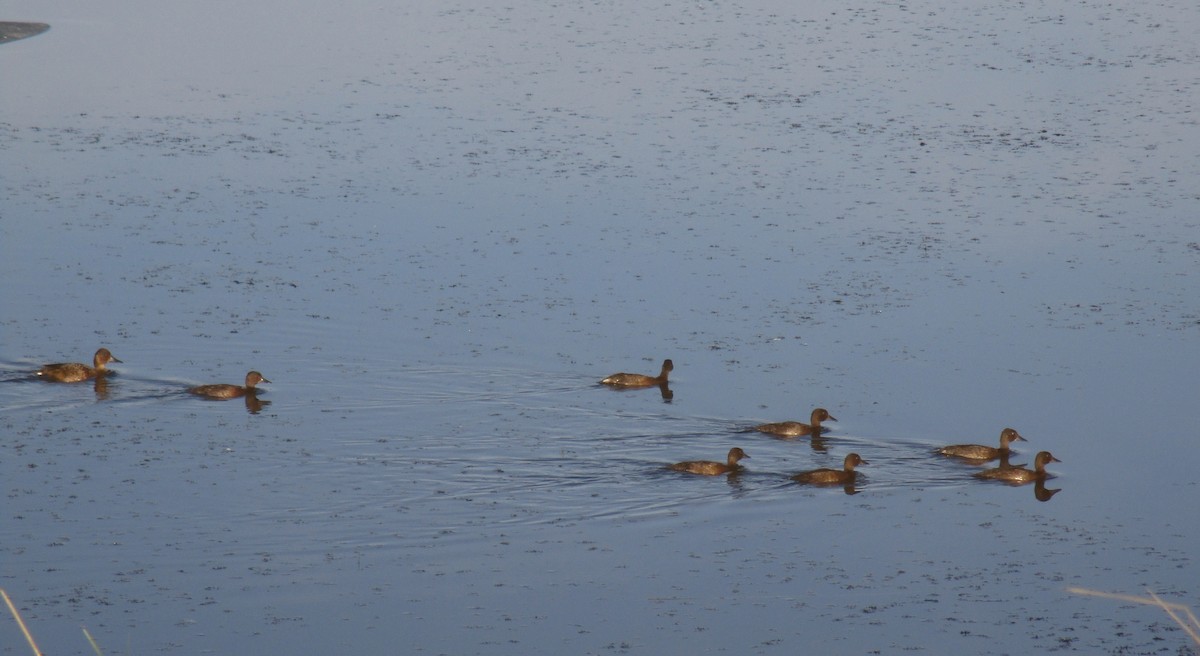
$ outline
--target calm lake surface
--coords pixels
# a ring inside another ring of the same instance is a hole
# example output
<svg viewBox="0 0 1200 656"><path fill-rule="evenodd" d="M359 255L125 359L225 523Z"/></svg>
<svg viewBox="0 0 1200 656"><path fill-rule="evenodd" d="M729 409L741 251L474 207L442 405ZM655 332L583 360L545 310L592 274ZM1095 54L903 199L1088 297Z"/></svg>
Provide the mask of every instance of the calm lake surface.
<svg viewBox="0 0 1200 656"><path fill-rule="evenodd" d="M1189 3L781 2L414 3L6 3L1 19L49 22L49 32L0 47L0 462L0 579L46 653L90 653L83 626L108 654L189 653L417 654L1186 653L1196 645L1158 608L1075 594L1071 587L1200 602L1196 402L1200 401L1200 44L1200 8ZM1047 449L1060 459L1045 489L975 481L977 467L931 455L940 444L995 442L1006 425L1023 433L1014 463ZM30 376L44 362L85 361L102 345L123 361L106 384L48 384ZM819 405L839 418L822 442L740 432L760 421L803 420ZM258 405L191 398L188 385L240 381L251 368L271 379ZM839 464L852 451L869 461L855 490L797 486L789 474ZM734 445L751 454L741 477L695 477L664 470L675 460L719 459ZM665 357L675 361L670 390L611 391L596 381L619 370L654 374ZM30 653L8 613L0 621L0 654Z"/></svg>

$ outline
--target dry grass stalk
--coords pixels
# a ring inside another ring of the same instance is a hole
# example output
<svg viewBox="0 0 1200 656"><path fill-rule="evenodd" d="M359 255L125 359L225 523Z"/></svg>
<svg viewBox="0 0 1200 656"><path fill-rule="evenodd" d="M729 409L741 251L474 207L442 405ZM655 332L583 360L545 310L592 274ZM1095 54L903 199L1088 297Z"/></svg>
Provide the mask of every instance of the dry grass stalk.
<svg viewBox="0 0 1200 656"><path fill-rule="evenodd" d="M1067 591L1072 593L1156 606L1160 608L1165 612L1187 633L1196 644L1200 646L1200 622L1188 606L1164 601L1152 591L1147 589L1148 597L1143 597L1125 594L1105 592L1076 587L1068 587ZM1180 617L1179 613L1186 614L1187 621Z"/></svg>
<svg viewBox="0 0 1200 656"><path fill-rule="evenodd" d="M0 593L17 623L30 646L35 656L43 656L34 639L24 622L17 609L4 589L0 587Z"/></svg>
<svg viewBox="0 0 1200 656"><path fill-rule="evenodd" d="M103 653L100 648L98 644L85 627L81 627L82 630L86 638L97 655L98 656L103 656Z"/></svg>

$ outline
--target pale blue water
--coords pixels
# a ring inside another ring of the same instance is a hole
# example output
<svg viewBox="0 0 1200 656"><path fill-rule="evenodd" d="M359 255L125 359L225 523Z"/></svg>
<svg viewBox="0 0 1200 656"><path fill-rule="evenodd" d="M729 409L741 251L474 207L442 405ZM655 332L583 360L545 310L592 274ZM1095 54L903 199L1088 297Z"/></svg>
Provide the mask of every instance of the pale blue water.
<svg viewBox="0 0 1200 656"><path fill-rule="evenodd" d="M1200 250L1194 37L1200 13L1190 6L911 4L844 5L776 3L395 6L256 3L254 7L125 2L110 6L9 4L2 19L50 22L50 32L0 47L0 394L1 580L48 654L88 651L82 624L108 653L780 653L1180 652L1189 641L1159 610L1070 594L1069 585L1197 603L1195 405L1200 364ZM995 443L1005 425L1023 432L1017 463L1053 450L1056 496L971 480L973 468L929 455L941 443ZM102 344L123 360L106 390L29 379L42 362L86 359ZM737 431L756 422L804 418L819 404L837 416L824 449ZM838 463L852 450L870 460L856 494L791 485L789 473ZM206 402L182 393L192 383L237 382L253 367L273 381L257 414L240 401ZM746 449L748 473L733 480L681 476L662 468L673 460L720 459L731 445ZM655 373L665 357L675 360L670 403L656 389L616 393L595 384L613 371ZM28 653L14 623L0 620L0 653Z"/></svg>

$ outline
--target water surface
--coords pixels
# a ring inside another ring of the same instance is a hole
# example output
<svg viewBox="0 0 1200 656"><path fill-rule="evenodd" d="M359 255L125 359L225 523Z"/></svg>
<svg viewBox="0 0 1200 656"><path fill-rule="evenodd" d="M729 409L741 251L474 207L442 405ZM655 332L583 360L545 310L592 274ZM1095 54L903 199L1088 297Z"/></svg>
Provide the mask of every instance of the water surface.
<svg viewBox="0 0 1200 656"><path fill-rule="evenodd" d="M1200 367L1195 122L1198 11L1168 3L993 6L978 2L791 6L795 3L407 5L260 3L231 15L206 5L124 2L113 6L16 4L5 11L54 29L0 48L6 90L0 97L0 327L0 465L5 494L0 579L48 653L86 651L83 624L109 653L260 651L429 653L978 653L1182 651L1189 642L1159 610L1069 594L1070 585L1196 602L1194 405ZM1056 495L972 480L973 467L930 455L941 443L994 443L1006 425L1024 433L1016 463L1053 450ZM86 360L102 344L124 361L106 386L45 384L29 376L42 362ZM756 422L806 418L815 405L838 416L823 445L739 431ZM187 385L240 381L250 368L272 379L260 408L188 397ZM789 473L838 464L852 450L871 461L856 491L792 485ZM683 476L663 468L675 460L720 459L732 445L746 449L748 472L733 479ZM655 373L665 357L675 360L669 403L656 389L616 393L595 383L615 371ZM3 653L25 651L15 625L0 621Z"/></svg>

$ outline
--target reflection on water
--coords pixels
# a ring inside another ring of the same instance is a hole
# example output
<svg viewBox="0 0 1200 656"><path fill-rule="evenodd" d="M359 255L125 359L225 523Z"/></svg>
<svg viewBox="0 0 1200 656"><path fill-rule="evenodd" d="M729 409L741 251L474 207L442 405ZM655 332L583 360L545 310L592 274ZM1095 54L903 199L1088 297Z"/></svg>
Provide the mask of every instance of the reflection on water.
<svg viewBox="0 0 1200 656"><path fill-rule="evenodd" d="M660 393L662 401L668 403L672 401L674 397L674 392L670 389L668 381L652 386L639 387L606 386L608 389L614 392L633 392L651 388L657 388Z"/></svg>
<svg viewBox="0 0 1200 656"><path fill-rule="evenodd" d="M4 481L0 580L19 595L48 653L81 651L71 628L85 622L107 650L336 653L395 649L434 653L759 653L1038 652L1051 643L1090 653L1154 651L1178 637L1128 608L1084 606L1062 589L1068 583L1195 595L1193 495L1196 270L1196 124L1186 112L1200 12L1185 4L1065 5L1051 22L1027 8L975 2L830 11L819 3L547 5L341 3L306 11L271 0L234 22L202 3L37 6L56 29L5 48L1 245L0 480ZM1031 447L1062 453L1065 496L1035 480L1033 501L1018 491L973 480L981 465L942 458L934 448L1009 423L1029 428ZM86 353L106 343L128 363L90 386L34 383L42 353ZM251 361L273 376L269 399L209 404L186 390ZM680 365L641 393L602 393L596 377L646 353L671 353ZM824 403L838 412L837 430L791 441L745 430L746 417L782 418ZM754 455L742 472L717 479L678 475L667 464L737 446ZM851 452L872 464L851 486L795 485L795 472L839 468ZM1133 404L1147 439L1131 446L1112 410ZM996 607L1021 607L1020 632L995 623ZM1154 471L1161 486L1149 489L1128 472ZM977 34L1021 34L980 44Z"/></svg>
<svg viewBox="0 0 1200 656"><path fill-rule="evenodd" d="M843 491L846 495L853 495L858 494L860 490L858 488L861 483L865 482L865 477L861 475L851 480L845 481L823 481L801 480L793 477L793 481L801 485L809 485L821 487L841 487Z"/></svg>
<svg viewBox="0 0 1200 656"><path fill-rule="evenodd" d="M108 389L109 385L109 376L105 375L100 375L95 378L93 382L93 387L97 401L107 400L109 397L109 393Z"/></svg>
<svg viewBox="0 0 1200 656"><path fill-rule="evenodd" d="M260 399L257 391L248 391L240 396L234 398L240 398L247 411L251 414L257 414L262 411L264 407L271 404L271 400ZM230 399L210 397L202 397L202 401L216 402Z"/></svg>
<svg viewBox="0 0 1200 656"><path fill-rule="evenodd" d="M1045 479L1039 479L1035 482L1034 489L1034 497L1040 502L1048 501L1056 494L1061 491L1062 488L1050 489L1045 486Z"/></svg>
<svg viewBox="0 0 1200 656"><path fill-rule="evenodd" d="M262 411L263 408L272 402L268 400L261 400L256 392L249 392L243 397L245 406L248 412L252 414L256 414Z"/></svg>
<svg viewBox="0 0 1200 656"><path fill-rule="evenodd" d="M118 376L117 372L108 371L92 377L88 380L76 382L89 382L97 401L107 400L109 397L109 387L110 381ZM52 379L33 374L28 376L28 380L34 380L50 384L59 384ZM77 383L70 383L69 384L74 385Z"/></svg>

